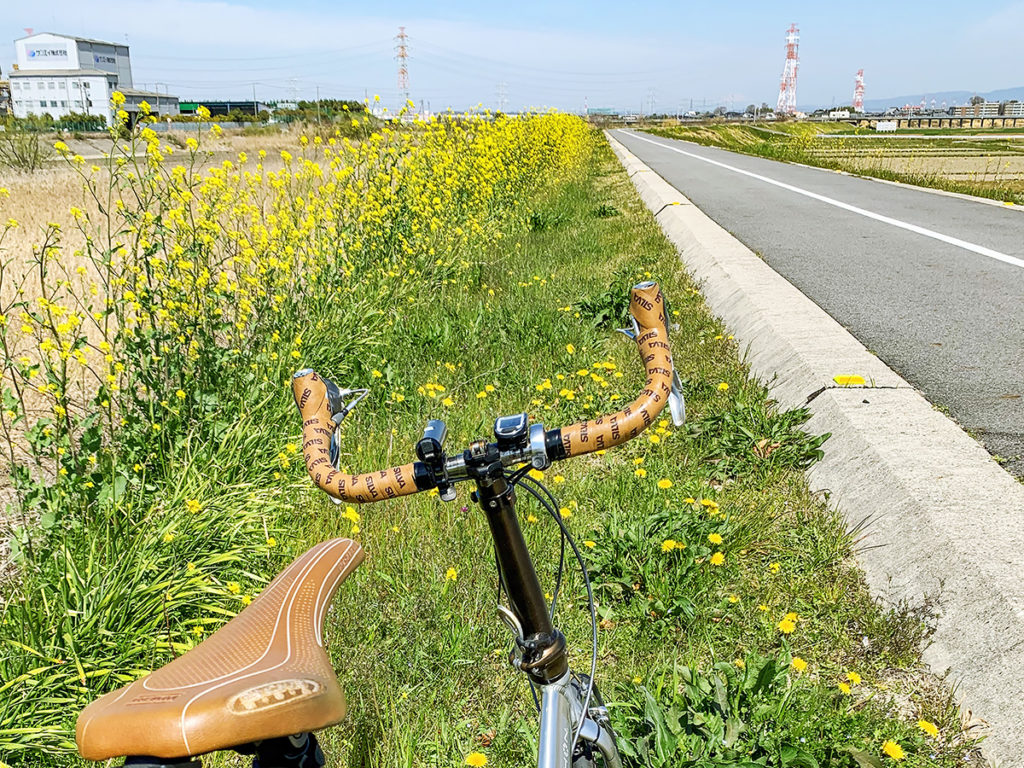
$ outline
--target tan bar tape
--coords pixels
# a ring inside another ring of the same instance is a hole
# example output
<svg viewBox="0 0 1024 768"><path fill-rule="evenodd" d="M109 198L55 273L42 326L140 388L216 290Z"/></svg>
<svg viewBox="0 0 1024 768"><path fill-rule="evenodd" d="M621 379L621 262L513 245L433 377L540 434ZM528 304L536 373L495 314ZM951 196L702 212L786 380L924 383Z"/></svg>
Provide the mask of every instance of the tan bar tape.
<svg viewBox="0 0 1024 768"><path fill-rule="evenodd" d="M314 371L292 379L293 394L303 420L303 454L307 470L318 487L335 498L354 503L368 503L416 493L418 489L414 483L412 463L371 473L355 475L340 472L330 464L329 447L334 425L332 421L326 387L322 379Z"/></svg>
<svg viewBox="0 0 1024 768"><path fill-rule="evenodd" d="M658 283L651 282L634 287L631 292L630 311L640 327L636 341L647 375L645 388L634 402L619 412L562 428L561 437L566 457L577 456L619 445L635 437L652 424L668 402L671 389L673 365L668 340L666 307Z"/></svg>

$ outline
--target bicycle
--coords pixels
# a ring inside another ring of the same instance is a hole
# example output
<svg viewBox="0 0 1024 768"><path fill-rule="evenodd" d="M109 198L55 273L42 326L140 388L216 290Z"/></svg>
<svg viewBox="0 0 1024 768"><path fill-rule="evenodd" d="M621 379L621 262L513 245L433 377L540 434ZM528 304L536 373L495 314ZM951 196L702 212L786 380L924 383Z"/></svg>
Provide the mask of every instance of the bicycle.
<svg viewBox="0 0 1024 768"><path fill-rule="evenodd" d="M605 768L620 768L621 762L606 707L594 682L597 663L597 625L595 604L583 557L564 524L553 496L527 473L558 461L617 446L641 434L668 404L677 427L685 421L685 403L668 344L668 312L658 284L649 280L633 286L630 301L633 329L621 331L636 342L648 378L637 400L617 413L552 431L530 422L526 413L496 418L493 442L478 439L462 452L445 453L446 425L431 419L416 446L417 462L354 476L339 471L339 424L367 394L366 389L343 389L307 368L292 378L292 391L303 421L303 456L314 484L340 502L370 503L435 489L443 501L454 501L456 483L473 481L472 497L487 517L499 575L499 616L514 634L510 665L527 676L541 715L537 768L594 768L599 758ZM313 732L341 720L346 712L343 694L323 645L323 622L328 604L342 582L363 559L362 548L353 540L340 538L318 544L295 560L244 610L204 642L158 670L89 704L79 716L75 735L81 756L94 761L126 756L125 765L140 768L202 768L195 756L228 749L253 757L253 768L316 768L326 761ZM567 542L578 560L587 594L593 635L590 674L574 672L569 668L566 639L553 624ZM530 493L558 523L562 537L562 554L550 607L545 597L516 516L516 488Z"/></svg>

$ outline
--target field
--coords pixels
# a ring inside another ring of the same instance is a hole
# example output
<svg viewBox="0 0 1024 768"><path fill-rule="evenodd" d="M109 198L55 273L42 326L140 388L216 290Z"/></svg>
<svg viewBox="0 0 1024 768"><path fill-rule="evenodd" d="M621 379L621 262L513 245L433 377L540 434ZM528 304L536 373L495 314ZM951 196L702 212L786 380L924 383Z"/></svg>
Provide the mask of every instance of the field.
<svg viewBox="0 0 1024 768"><path fill-rule="evenodd" d="M508 666L509 637L494 618L497 593L486 523L463 492L453 504L428 494L357 509L335 505L313 489L298 454L300 425L287 385L292 370L311 366L347 386L371 386L372 394L345 424L343 463L355 472L407 461L428 417L446 418L454 447L488 434L495 416L525 410L550 428L618 407L642 386L635 349L622 336L628 287L640 279L659 278L672 310L674 357L687 393L691 421L678 431L664 420L628 446L556 466L545 474L564 520L584 549L598 599L600 681L629 766L979 766L975 724L964 721L944 684L921 669L920 648L927 639L928 606L892 606L872 601L853 560L858 537L805 484L802 471L828 449L827 437L802 432L806 412L780 412L747 375L728 332L716 322L601 137L575 118L551 114L492 122L450 121L370 133L355 142L310 133L272 158L250 149L211 165L201 146L185 149L182 164L167 163L164 146L145 134L98 172L64 151L79 187L54 173L50 192L26 203L30 181L0 201L0 222L17 210L43 224L2 228L4 405L0 418L14 494L11 564L0 621L0 760L10 765L78 765L72 738L75 714L88 701L187 651L244 606L283 565L317 541L344 534L359 538L369 555L327 616L327 637L351 710L346 722L323 733L330 765L455 766L481 752L492 766L526 765L537 734L530 690ZM578 575L564 582L558 617L578 667L589 662L589 618ZM521 515L545 588L552 590L559 542L554 523L527 501ZM210 764L240 766L242 759L221 755Z"/></svg>
<svg viewBox="0 0 1024 768"><path fill-rule="evenodd" d="M1004 137L997 133L977 134L973 131L908 131L906 136L878 135L863 129L852 131L838 124L780 123L769 126L713 124L649 129L651 133L786 161L797 162L885 179L986 197L1014 204L1024 203L1024 141L1019 134Z"/></svg>

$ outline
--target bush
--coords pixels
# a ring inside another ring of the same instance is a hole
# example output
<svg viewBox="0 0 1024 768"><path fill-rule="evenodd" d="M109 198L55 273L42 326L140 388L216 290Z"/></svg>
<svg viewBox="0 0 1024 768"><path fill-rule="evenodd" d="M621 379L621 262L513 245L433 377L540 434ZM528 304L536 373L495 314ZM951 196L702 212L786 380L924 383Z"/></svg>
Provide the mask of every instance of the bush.
<svg viewBox="0 0 1024 768"><path fill-rule="evenodd" d="M53 154L48 142L44 140L43 135L37 131L27 130L18 124L9 124L4 132L0 132L0 165L16 170L30 172L40 169Z"/></svg>

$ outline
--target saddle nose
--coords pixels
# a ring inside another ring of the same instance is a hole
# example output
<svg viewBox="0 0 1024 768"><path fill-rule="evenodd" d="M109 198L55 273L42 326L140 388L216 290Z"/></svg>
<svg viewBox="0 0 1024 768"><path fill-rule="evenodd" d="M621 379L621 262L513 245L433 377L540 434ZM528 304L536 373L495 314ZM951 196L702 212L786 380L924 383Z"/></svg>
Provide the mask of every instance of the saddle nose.
<svg viewBox="0 0 1024 768"><path fill-rule="evenodd" d="M344 698L331 663L323 647L323 623L327 607L341 583L364 559L363 549L351 539L335 539L314 546L278 575L252 603L204 642L158 670L87 705L78 718L75 738L82 758L100 760L131 755L146 755L164 758L187 757L265 739L312 731L340 721L346 712Z"/></svg>

